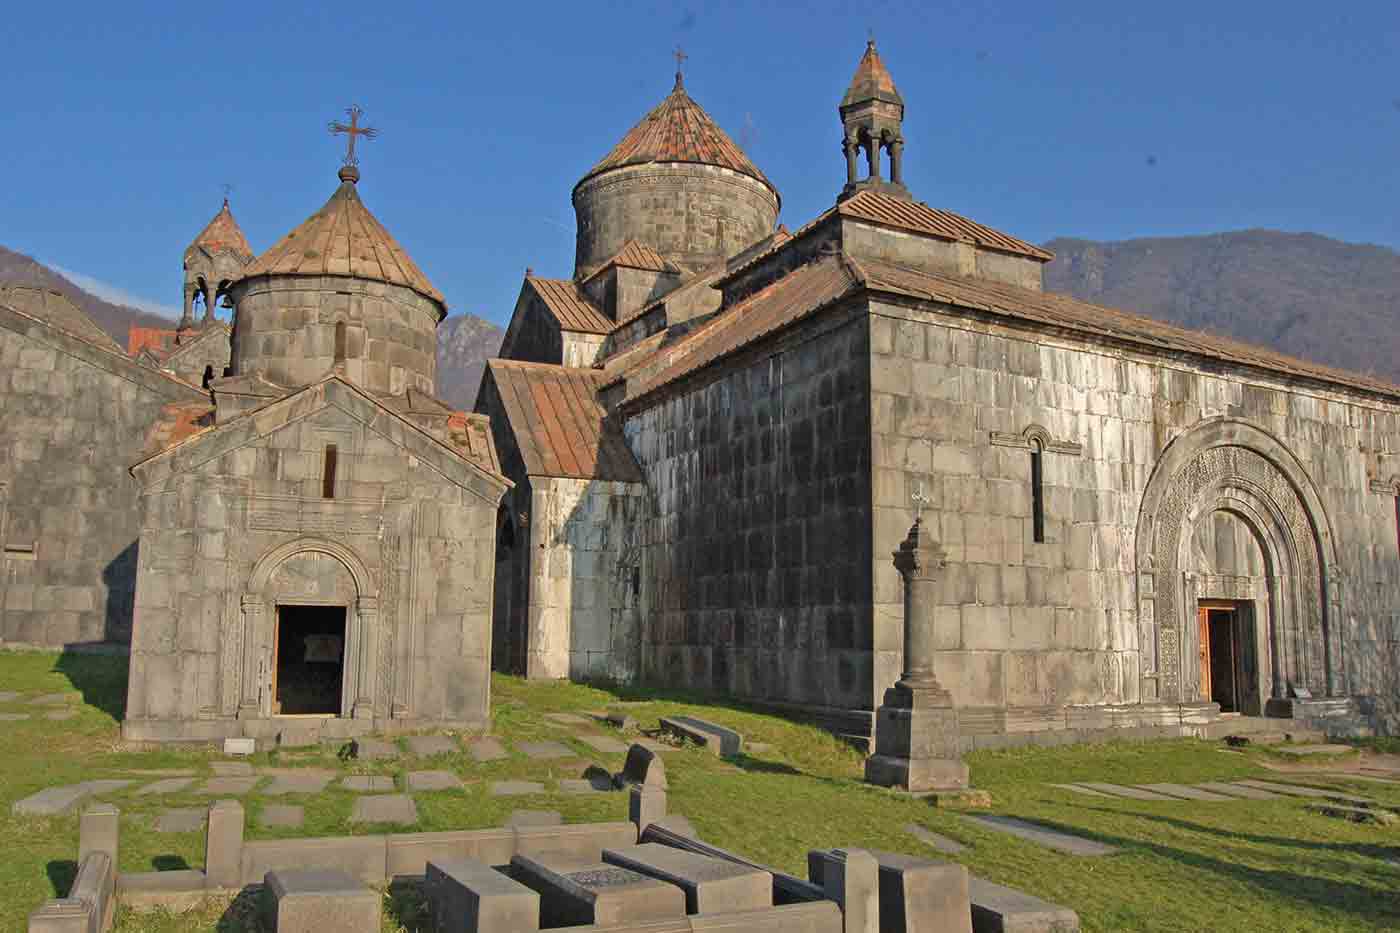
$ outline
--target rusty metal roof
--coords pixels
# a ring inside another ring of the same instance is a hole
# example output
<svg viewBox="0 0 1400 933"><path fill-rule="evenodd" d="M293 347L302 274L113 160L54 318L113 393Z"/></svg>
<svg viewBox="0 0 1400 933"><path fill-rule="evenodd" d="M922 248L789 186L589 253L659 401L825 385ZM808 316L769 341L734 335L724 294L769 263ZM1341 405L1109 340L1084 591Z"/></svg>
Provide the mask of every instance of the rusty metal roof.
<svg viewBox="0 0 1400 933"><path fill-rule="evenodd" d="M870 39L849 86L843 98L841 106L846 107L856 103L874 99L885 100L902 105L903 101L896 88L889 72L877 52L874 40Z"/></svg>
<svg viewBox="0 0 1400 933"><path fill-rule="evenodd" d="M554 315L563 329L582 333L607 334L616 326L591 301L578 284L571 280L549 279L528 275L525 282L534 290L548 310Z"/></svg>
<svg viewBox="0 0 1400 933"><path fill-rule="evenodd" d="M252 259L254 254L245 236L230 211L228 199L226 197L221 208L201 232L196 237L187 250L196 247L203 248L211 254L221 251L231 252L245 260Z"/></svg>
<svg viewBox="0 0 1400 933"><path fill-rule="evenodd" d="M1138 345L1150 350L1186 354L1296 376L1398 398L1400 386L1375 378L1294 358L1271 350L1222 337L1188 330L1125 311L1096 305L1061 294L1041 292L975 279L913 270L869 259L851 262L869 288L947 304Z"/></svg>
<svg viewBox="0 0 1400 933"><path fill-rule="evenodd" d="M777 190L740 148L685 91L681 77L678 73L671 93L630 130L609 153L583 176L579 183L610 169L637 164L676 162L714 165L747 175L765 184L777 195Z"/></svg>
<svg viewBox="0 0 1400 933"><path fill-rule="evenodd" d="M680 273L680 269L653 248L634 239L627 241L621 249L586 277L585 282L611 267L618 266L646 271Z"/></svg>
<svg viewBox="0 0 1400 933"><path fill-rule="evenodd" d="M833 210L842 215L900 229L910 230L949 240L970 242L981 248L1025 256L1043 261L1054 259L1054 253L949 211L932 208L921 202L911 201L866 189L837 204Z"/></svg>
<svg viewBox="0 0 1400 933"><path fill-rule="evenodd" d="M803 319L849 294L859 285L857 276L844 256L834 253L802 266L742 300L673 345L660 347L650 361L638 365L628 376L627 401L631 403L673 382L727 357L758 340Z"/></svg>
<svg viewBox="0 0 1400 933"><path fill-rule="evenodd" d="M618 424L610 419L595 395L602 377L602 371L492 358L488 363L488 375L495 385L528 475L630 482L643 482L642 472L626 444Z"/></svg>
<svg viewBox="0 0 1400 933"><path fill-rule="evenodd" d="M449 435L448 443L464 457L484 469L497 475L503 475L491 432L489 418L484 415L458 411L453 413L448 422Z"/></svg>
<svg viewBox="0 0 1400 933"><path fill-rule="evenodd" d="M353 176L343 172L342 183L325 205L244 269L241 279L262 275L336 275L382 282L407 287L437 302L445 316L446 310L443 296L359 198Z"/></svg>

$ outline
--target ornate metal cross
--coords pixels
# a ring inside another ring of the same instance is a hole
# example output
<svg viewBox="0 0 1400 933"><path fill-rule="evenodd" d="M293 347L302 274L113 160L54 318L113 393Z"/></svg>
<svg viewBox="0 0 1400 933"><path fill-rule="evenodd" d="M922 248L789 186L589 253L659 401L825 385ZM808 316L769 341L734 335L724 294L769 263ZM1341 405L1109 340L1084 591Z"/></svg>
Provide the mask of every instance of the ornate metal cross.
<svg viewBox="0 0 1400 933"><path fill-rule="evenodd" d="M922 509L926 506L931 505L932 501L930 497L925 493L923 484L921 481L915 490L911 495L911 500L916 504L916 521L921 521L922 515Z"/></svg>
<svg viewBox="0 0 1400 933"><path fill-rule="evenodd" d="M359 120L365 114L359 106L350 106L346 111L350 121L348 124L337 121L331 121L328 125L329 132L334 135L344 134L348 136L348 143L347 152L344 158L344 164L348 166L355 166L359 163L355 153L356 136L361 136L367 139L373 139L377 137L379 131L373 127L359 126Z"/></svg>
<svg viewBox="0 0 1400 933"><path fill-rule="evenodd" d="M677 73L680 73L683 69L684 62L690 57L684 52L681 46L677 45L677 46L673 54L677 65Z"/></svg>

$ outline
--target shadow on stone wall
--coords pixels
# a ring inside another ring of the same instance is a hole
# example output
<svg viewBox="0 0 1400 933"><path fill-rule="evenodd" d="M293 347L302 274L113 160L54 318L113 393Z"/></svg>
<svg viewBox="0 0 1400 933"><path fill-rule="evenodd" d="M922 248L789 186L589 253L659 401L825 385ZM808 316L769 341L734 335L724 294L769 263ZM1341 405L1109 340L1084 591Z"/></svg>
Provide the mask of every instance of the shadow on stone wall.
<svg viewBox="0 0 1400 933"><path fill-rule="evenodd" d="M67 677L75 689L81 693L84 703L98 708L118 721L123 719L125 707L129 659L125 656L106 653L87 653L82 646L68 646L78 650L64 650L55 662L54 669Z"/></svg>
<svg viewBox="0 0 1400 933"><path fill-rule="evenodd" d="M127 644L131 642L132 622L134 615L134 597L139 547L139 540L134 540L103 568L102 574L107 593L103 640L109 642Z"/></svg>
<svg viewBox="0 0 1400 933"><path fill-rule="evenodd" d="M76 861L70 859L50 860L46 866L46 870L54 897L66 897L77 875L78 865Z"/></svg>

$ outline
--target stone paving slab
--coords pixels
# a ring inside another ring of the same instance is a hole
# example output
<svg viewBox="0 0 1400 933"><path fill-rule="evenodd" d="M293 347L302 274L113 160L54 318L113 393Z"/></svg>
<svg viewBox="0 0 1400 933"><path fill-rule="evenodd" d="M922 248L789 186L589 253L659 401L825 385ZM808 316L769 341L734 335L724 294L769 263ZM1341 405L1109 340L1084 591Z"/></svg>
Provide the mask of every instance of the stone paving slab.
<svg viewBox="0 0 1400 933"><path fill-rule="evenodd" d="M565 713L546 713L543 717L559 724L570 725L591 725L590 721L586 718L577 714Z"/></svg>
<svg viewBox="0 0 1400 933"><path fill-rule="evenodd" d="M538 741L534 742L515 742L515 749L530 758L543 760L552 759L577 757L577 753L567 746L559 742L553 741Z"/></svg>
<svg viewBox="0 0 1400 933"><path fill-rule="evenodd" d="M407 789L411 791L428 791L461 789L463 785L460 779L451 772L442 770L409 771L406 780Z"/></svg>
<svg viewBox="0 0 1400 933"><path fill-rule="evenodd" d="M353 757L363 760L372 760L398 758L400 751L396 743L382 739L368 738L358 738L352 743L353 749Z"/></svg>
<svg viewBox="0 0 1400 933"><path fill-rule="evenodd" d="M262 792L268 795L279 795L292 793L301 794L313 794L322 792L334 776L333 772L311 769L297 769L269 773L274 775L272 782Z"/></svg>
<svg viewBox="0 0 1400 933"><path fill-rule="evenodd" d="M1229 801L1231 797L1199 788L1173 783L1151 783L1153 784L1136 785L1143 789L1157 792L1172 797L1183 799L1206 801Z"/></svg>
<svg viewBox="0 0 1400 933"><path fill-rule="evenodd" d="M247 762L216 761L211 763L212 772L217 777L234 777L249 776L255 774L252 765Z"/></svg>
<svg viewBox="0 0 1400 933"><path fill-rule="evenodd" d="M494 737L483 737L472 742L468 746L468 752L475 761L481 763L504 759L508 757L508 753L502 743Z"/></svg>
<svg viewBox="0 0 1400 933"><path fill-rule="evenodd" d="M199 792L201 793L231 795L238 796L250 792L260 779L257 775L250 777L218 777L207 780Z"/></svg>
<svg viewBox="0 0 1400 933"><path fill-rule="evenodd" d="M967 846L948 837L941 835L916 824L908 824L903 827L904 831L918 840L945 854L955 855L965 851Z"/></svg>
<svg viewBox="0 0 1400 933"><path fill-rule="evenodd" d="M58 721L67 720L73 718L77 715L77 711L69 709L67 710L58 710L47 712L44 717L49 720Z"/></svg>
<svg viewBox="0 0 1400 933"><path fill-rule="evenodd" d="M1228 783L1218 782L1201 782L1197 786L1210 791L1241 799L1263 800L1282 799L1281 795L1251 787Z"/></svg>
<svg viewBox="0 0 1400 933"><path fill-rule="evenodd" d="M540 783L525 781L500 781L491 783L490 792L491 796L509 796L535 794L544 792L544 786Z"/></svg>
<svg viewBox="0 0 1400 933"><path fill-rule="evenodd" d="M27 713L0 713L0 721L16 721L27 720L31 718L31 715Z"/></svg>
<svg viewBox="0 0 1400 933"><path fill-rule="evenodd" d="M1123 786L1110 783L1090 782L1077 782L1079 786L1099 791L1113 796L1141 800L1163 801L1173 799L1165 795L1129 786Z"/></svg>
<svg viewBox="0 0 1400 933"><path fill-rule="evenodd" d="M437 755L457 753L461 750L460 744L453 738L441 735L419 735L407 737L406 742L410 754L419 757L429 757Z"/></svg>
<svg viewBox="0 0 1400 933"><path fill-rule="evenodd" d="M46 788L13 803L10 810L15 815L48 816L69 812L80 802L91 795L92 791L83 784L76 784Z"/></svg>
<svg viewBox="0 0 1400 933"><path fill-rule="evenodd" d="M1108 855L1119 850L1095 841L1053 830L1037 824L1005 816L964 814L963 817L983 827L1022 838L1070 855L1090 857Z"/></svg>
<svg viewBox="0 0 1400 933"><path fill-rule="evenodd" d="M202 830L206 821L208 812L206 808L178 808L163 810L157 817L155 831L159 833L175 833L196 832Z"/></svg>
<svg viewBox="0 0 1400 933"><path fill-rule="evenodd" d="M1288 784L1259 780L1241 780L1233 783L1240 785L1269 791L1291 796L1307 798L1316 798L1329 797L1341 799L1346 799L1347 795L1333 791L1300 785ZM1360 801L1365 798L1352 798Z"/></svg>
<svg viewBox="0 0 1400 933"><path fill-rule="evenodd" d="M563 824L562 815L558 811L536 810L516 810L511 812L505 823L506 827L558 826Z"/></svg>
<svg viewBox="0 0 1400 933"><path fill-rule="evenodd" d="M162 779L146 785L134 792L138 795L149 795L153 794L160 795L176 793L188 789L196 780L192 777L175 777Z"/></svg>
<svg viewBox="0 0 1400 933"><path fill-rule="evenodd" d="M356 799L350 818L351 822L412 824L417 822L418 817L416 805L411 797L401 794L360 797Z"/></svg>
<svg viewBox="0 0 1400 933"><path fill-rule="evenodd" d="M1074 784L1050 784L1048 786L1069 791L1083 795L1111 799L1114 795L1090 788Z"/></svg>
<svg viewBox="0 0 1400 933"><path fill-rule="evenodd" d="M628 744L610 736L587 734L579 734L574 737L600 752L607 754L621 754L627 752Z"/></svg>
<svg viewBox="0 0 1400 933"><path fill-rule="evenodd" d="M391 792L396 788L393 776L375 775L353 775L345 778L341 783L345 789L357 792Z"/></svg>
<svg viewBox="0 0 1400 933"><path fill-rule="evenodd" d="M304 820L304 807L297 805L266 805L261 810L259 817L259 824L265 827L276 827L291 828L302 827Z"/></svg>

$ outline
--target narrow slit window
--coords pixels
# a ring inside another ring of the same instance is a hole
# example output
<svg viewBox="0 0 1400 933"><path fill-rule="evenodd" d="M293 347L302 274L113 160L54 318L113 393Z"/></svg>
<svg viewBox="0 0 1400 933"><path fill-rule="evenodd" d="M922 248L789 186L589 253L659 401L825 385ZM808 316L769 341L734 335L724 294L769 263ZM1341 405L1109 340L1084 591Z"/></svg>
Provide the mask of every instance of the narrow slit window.
<svg viewBox="0 0 1400 933"><path fill-rule="evenodd" d="M1031 477L1033 541L1042 544L1045 540L1044 517L1043 468L1043 451L1038 443L1034 443L1031 448Z"/></svg>
<svg viewBox="0 0 1400 933"><path fill-rule="evenodd" d="M347 357L347 337L346 324L342 321L335 324L334 339L334 361L337 363L344 362Z"/></svg>
<svg viewBox="0 0 1400 933"><path fill-rule="evenodd" d="M329 444L325 446L323 466L323 487L322 494L324 499L334 499L335 495L338 452L337 445Z"/></svg>
<svg viewBox="0 0 1400 933"><path fill-rule="evenodd" d="M203 374L202 381L202 387L207 390L214 377L214 370L212 365L207 365Z"/></svg>

